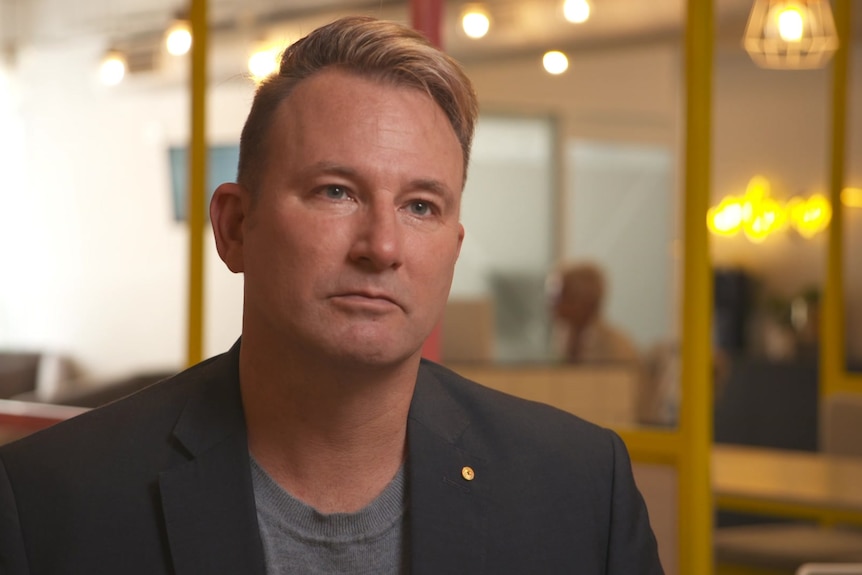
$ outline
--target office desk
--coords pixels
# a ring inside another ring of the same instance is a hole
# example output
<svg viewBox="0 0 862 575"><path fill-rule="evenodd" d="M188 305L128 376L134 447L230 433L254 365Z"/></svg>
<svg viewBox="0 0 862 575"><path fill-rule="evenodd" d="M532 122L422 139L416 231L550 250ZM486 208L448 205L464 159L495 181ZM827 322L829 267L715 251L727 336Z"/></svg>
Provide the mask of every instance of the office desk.
<svg viewBox="0 0 862 575"><path fill-rule="evenodd" d="M723 445L714 445L712 453L712 478L716 504L720 509L781 516L815 519L824 521L862 524L862 458L843 457L825 454Z"/></svg>

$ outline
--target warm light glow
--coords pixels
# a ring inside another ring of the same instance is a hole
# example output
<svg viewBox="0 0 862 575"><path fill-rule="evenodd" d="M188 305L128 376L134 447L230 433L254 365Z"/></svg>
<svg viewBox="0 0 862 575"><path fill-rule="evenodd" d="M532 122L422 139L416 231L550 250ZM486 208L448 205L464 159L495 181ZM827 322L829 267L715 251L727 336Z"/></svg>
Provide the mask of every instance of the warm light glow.
<svg viewBox="0 0 862 575"><path fill-rule="evenodd" d="M590 3L586 0L565 0L563 7L564 16L567 21L574 23L582 23L588 20L590 13Z"/></svg>
<svg viewBox="0 0 862 575"><path fill-rule="evenodd" d="M806 199L799 197L792 198L785 204L770 197L770 183L762 176L755 176L749 181L744 197L727 196L716 206L708 209L707 220L708 229L715 235L729 237L734 236L741 230L750 241L757 243L763 242L768 236L785 229L790 225L803 237L811 238L827 228L831 220L832 210L828 198L821 194L814 194ZM858 200L862 207L862 190L847 188L842 193L842 202ZM858 196L852 192L858 192Z"/></svg>
<svg viewBox="0 0 862 575"><path fill-rule="evenodd" d="M744 35L744 48L760 67L783 69L811 69L824 66L838 47L839 41L829 0L754 0Z"/></svg>
<svg viewBox="0 0 862 575"><path fill-rule="evenodd" d="M559 51L549 51L544 54L543 59L543 65L546 71L551 74L556 75L564 73L568 68L568 59L566 55Z"/></svg>
<svg viewBox="0 0 862 575"><path fill-rule="evenodd" d="M277 47L269 47L257 51L248 59L248 70L254 80L258 83L278 69L281 50Z"/></svg>
<svg viewBox="0 0 862 575"><path fill-rule="evenodd" d="M841 201L845 206L850 207L862 208L862 189L858 188L845 188L841 194Z"/></svg>
<svg viewBox="0 0 862 575"><path fill-rule="evenodd" d="M821 194L814 194L806 200L799 198L795 198L788 203L787 208L792 224L803 237L810 238L827 228L831 218L832 212L830 204L827 198Z"/></svg>
<svg viewBox="0 0 862 575"><path fill-rule="evenodd" d="M467 8L462 16L462 27L466 35L472 38L476 39L484 37L488 32L490 28L490 19L487 13L482 9L477 7Z"/></svg>
<svg viewBox="0 0 862 575"><path fill-rule="evenodd" d="M184 20L176 20L169 29L165 38L165 43L168 53L175 56L180 56L189 52L192 42L192 37L188 21Z"/></svg>
<svg viewBox="0 0 862 575"><path fill-rule="evenodd" d="M771 234L785 228L787 221L786 213L780 203L769 197L747 199L744 208L745 216L742 228L747 238L753 242L758 243L763 241Z"/></svg>
<svg viewBox="0 0 862 575"><path fill-rule="evenodd" d="M780 10L777 16L777 23L779 36L786 42L798 42L802 40L804 29L804 18L802 10L797 6L791 5Z"/></svg>
<svg viewBox="0 0 862 575"><path fill-rule="evenodd" d="M110 51L101 62L99 73L100 79L103 84L111 86L118 85L124 78L126 70L126 64L124 56L120 52Z"/></svg>
<svg viewBox="0 0 862 575"><path fill-rule="evenodd" d="M741 228L743 220L743 206L740 198L733 196L728 196L721 201L718 206L708 209L707 221L708 227L713 234L727 237L736 235Z"/></svg>

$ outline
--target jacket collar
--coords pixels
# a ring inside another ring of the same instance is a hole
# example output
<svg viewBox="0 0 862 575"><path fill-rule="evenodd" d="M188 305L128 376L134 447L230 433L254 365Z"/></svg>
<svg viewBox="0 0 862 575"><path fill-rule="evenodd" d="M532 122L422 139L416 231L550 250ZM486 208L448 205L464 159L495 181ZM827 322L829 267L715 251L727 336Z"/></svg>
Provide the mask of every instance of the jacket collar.
<svg viewBox="0 0 862 575"><path fill-rule="evenodd" d="M228 353L208 361L194 374L199 392L188 401L174 428L173 439L189 459L160 474L159 483L163 512L176 575L223 573L265 574L264 556L257 521L244 418L239 388L238 361L240 341ZM465 572L480 574L484 571L486 518L492 483L482 456L468 446L470 419L424 362L420 368L408 420L409 523L411 575ZM470 468L475 474L470 481L464 468Z"/></svg>
<svg viewBox="0 0 862 575"><path fill-rule="evenodd" d="M159 484L163 511L174 568L177 575L188 575L200 573L241 573L265 575L263 549L259 534L251 476L244 416L239 388L238 363L239 341L229 352L204 364L191 375L197 379L198 392L189 399L173 430L173 438L188 457L187 461L159 474Z"/></svg>
<svg viewBox="0 0 862 575"><path fill-rule="evenodd" d="M484 573L486 518L492 483L482 456L468 446L469 419L460 406L423 361L417 381L408 421L408 458L410 501L409 516L411 571L413 575L445 573Z"/></svg>

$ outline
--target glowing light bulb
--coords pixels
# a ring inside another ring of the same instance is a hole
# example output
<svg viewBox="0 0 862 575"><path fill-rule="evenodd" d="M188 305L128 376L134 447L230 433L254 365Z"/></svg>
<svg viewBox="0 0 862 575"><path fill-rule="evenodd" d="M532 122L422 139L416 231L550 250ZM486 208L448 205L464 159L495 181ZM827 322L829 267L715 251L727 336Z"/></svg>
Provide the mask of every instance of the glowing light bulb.
<svg viewBox="0 0 862 575"><path fill-rule="evenodd" d="M471 9L462 15L462 26L465 33L470 37L476 39L484 37L488 32L490 28L490 18L484 11L477 9Z"/></svg>
<svg viewBox="0 0 862 575"><path fill-rule="evenodd" d="M780 11L777 17L779 37L786 42L798 42L802 39L804 30L804 17L801 9L796 6L787 7Z"/></svg>
<svg viewBox="0 0 862 575"><path fill-rule="evenodd" d="M120 52L112 51L106 55L100 66L99 74L101 82L106 85L111 86L118 85L124 78L126 70L126 64L124 56Z"/></svg>
<svg viewBox="0 0 862 575"><path fill-rule="evenodd" d="M832 212L831 206L828 199L821 194L814 194L806 200L797 198L790 202L788 209L792 223L799 233L806 238L810 238L827 228L831 220Z"/></svg>
<svg viewBox="0 0 862 575"><path fill-rule="evenodd" d="M742 203L738 197L730 196L723 199L719 205L708 210L707 221L708 227L713 234L727 237L736 235L742 227L744 216L744 212Z"/></svg>
<svg viewBox="0 0 862 575"><path fill-rule="evenodd" d="M549 51L544 54L543 59L543 65L546 71L551 74L556 75L564 73L568 68L568 59L566 55L559 51Z"/></svg>
<svg viewBox="0 0 862 575"><path fill-rule="evenodd" d="M177 20L168 31L165 39L166 49L171 55L180 56L189 52L192 42L192 36L187 21L181 20Z"/></svg>
<svg viewBox="0 0 862 575"><path fill-rule="evenodd" d="M563 7L563 12L566 20L573 23L582 23L589 19L591 9L588 0L565 0Z"/></svg>
<svg viewBox="0 0 862 575"><path fill-rule="evenodd" d="M273 47L269 47L260 50L251 55L248 61L248 70L255 81L259 82L276 71L278 69L280 49Z"/></svg>

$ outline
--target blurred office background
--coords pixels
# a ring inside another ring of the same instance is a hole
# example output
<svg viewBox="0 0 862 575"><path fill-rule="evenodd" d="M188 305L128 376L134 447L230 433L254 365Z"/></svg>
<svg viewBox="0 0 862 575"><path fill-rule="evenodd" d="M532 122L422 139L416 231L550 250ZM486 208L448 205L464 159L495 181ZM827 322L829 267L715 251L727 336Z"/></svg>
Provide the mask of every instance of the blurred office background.
<svg viewBox="0 0 862 575"><path fill-rule="evenodd" d="M442 360L504 387L532 382L532 392L550 383L539 367L557 368L548 290L548 274L565 262L589 260L602 265L608 279L604 316L631 336L649 365L570 368L564 374L594 386L565 397L608 425L676 424L682 288L683 216L685 3L681 0L589 0L589 17L581 23L565 19L562 0L487 0L481 4L490 24L484 37L469 38L460 17L477 3L446 1L440 37L445 49L463 62L478 91L482 110L462 209L466 235L443 328ZM0 0L0 262L0 351L37 358L40 371L27 399L60 400L121 382L144 382L181 369L186 361L188 236L184 207L189 121L189 59L168 54L163 37L186 7L180 0ZM712 335L715 358L716 437L733 443L812 451L818 450L819 317L825 279L829 206L821 205L830 185L832 61L807 69L777 70L760 68L742 46L753 0L715 0L710 245L714 295ZM342 13L363 13L410 22L407 1L211 0L207 138L211 149L208 190L234 177L235 147L256 84L247 62L256 51L276 50ZM862 12L853 13L854 43L850 46L844 206L844 320L847 369L862 367ZM204 356L226 350L240 333L242 280L224 269L208 236L204 252ZM783 224L757 227L732 218L746 203ZM99 71L109 52L126 58L123 78L106 83ZM567 57L567 69L555 74L543 67L543 56L552 49ZM651 406L639 397L648 368L653 376Z"/></svg>

